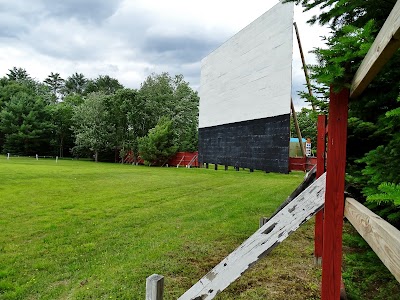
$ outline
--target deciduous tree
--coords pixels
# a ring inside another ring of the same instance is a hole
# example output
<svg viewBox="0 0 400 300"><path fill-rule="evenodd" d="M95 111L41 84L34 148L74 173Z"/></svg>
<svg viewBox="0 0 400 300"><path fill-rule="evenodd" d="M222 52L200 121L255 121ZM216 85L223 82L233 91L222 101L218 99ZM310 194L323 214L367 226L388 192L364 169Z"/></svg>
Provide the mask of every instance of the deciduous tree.
<svg viewBox="0 0 400 300"><path fill-rule="evenodd" d="M72 128L75 135L75 143L77 148L86 148L93 152L95 161L98 162L98 152L105 149L110 149L113 145L112 143L115 132L114 126L109 122L110 118L110 112L108 111L107 102L109 96L101 92L89 94L83 103L74 109L73 120L73 124Z"/></svg>

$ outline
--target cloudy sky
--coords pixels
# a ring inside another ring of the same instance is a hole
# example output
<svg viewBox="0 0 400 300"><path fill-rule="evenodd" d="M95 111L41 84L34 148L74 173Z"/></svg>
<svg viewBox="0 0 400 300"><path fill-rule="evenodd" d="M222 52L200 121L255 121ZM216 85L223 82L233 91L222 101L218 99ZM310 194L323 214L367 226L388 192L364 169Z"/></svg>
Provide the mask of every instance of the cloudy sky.
<svg viewBox="0 0 400 300"><path fill-rule="evenodd" d="M116 78L126 87L138 88L148 74L166 71L172 75L182 73L194 89L198 89L200 78L200 60L225 41L277 3L279 0L249 0L245 1L213 0L65 0L0 0L0 76L4 76L13 66L25 68L32 77L43 80L52 72L59 72L64 79L75 72L82 73L89 78L106 75ZM299 27L307 63L315 62L313 55L308 53L313 47L322 46L320 35L326 34L327 30L317 26L310 27L305 21L315 12L304 14L300 8L295 8L295 20ZM305 82L297 43L294 43L293 84L295 102L297 109L302 105L295 95L295 91L303 88Z"/></svg>

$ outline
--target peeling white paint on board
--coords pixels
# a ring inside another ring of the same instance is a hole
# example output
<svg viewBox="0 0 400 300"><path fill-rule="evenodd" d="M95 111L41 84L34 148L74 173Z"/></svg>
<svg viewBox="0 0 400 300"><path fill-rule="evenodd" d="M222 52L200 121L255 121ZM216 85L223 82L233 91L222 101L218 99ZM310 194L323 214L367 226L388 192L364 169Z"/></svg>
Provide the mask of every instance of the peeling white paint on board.
<svg viewBox="0 0 400 300"><path fill-rule="evenodd" d="M230 254L177 300L208 300L213 298L243 274L247 270L259 260L269 253L275 247L279 244L304 223L317 213L324 206L325 192L326 173L325 173L301 193L250 237L240 246Z"/></svg>
<svg viewBox="0 0 400 300"><path fill-rule="evenodd" d="M293 27L294 3L278 3L272 8L227 41L217 49L202 60L200 89L199 124L200 128L276 116L290 113L290 104L292 79Z"/></svg>

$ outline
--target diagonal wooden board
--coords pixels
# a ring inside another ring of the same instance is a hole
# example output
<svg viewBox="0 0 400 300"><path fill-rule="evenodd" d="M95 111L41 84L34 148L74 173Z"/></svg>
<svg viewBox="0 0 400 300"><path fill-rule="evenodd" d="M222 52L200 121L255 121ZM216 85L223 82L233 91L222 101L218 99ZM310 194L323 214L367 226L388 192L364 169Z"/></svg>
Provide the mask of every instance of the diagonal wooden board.
<svg viewBox="0 0 400 300"><path fill-rule="evenodd" d="M207 300L212 299L243 274L247 270L260 259L269 253L275 247L288 237L292 233L319 211L324 205L326 172L299 195L244 242L194 285L177 300Z"/></svg>

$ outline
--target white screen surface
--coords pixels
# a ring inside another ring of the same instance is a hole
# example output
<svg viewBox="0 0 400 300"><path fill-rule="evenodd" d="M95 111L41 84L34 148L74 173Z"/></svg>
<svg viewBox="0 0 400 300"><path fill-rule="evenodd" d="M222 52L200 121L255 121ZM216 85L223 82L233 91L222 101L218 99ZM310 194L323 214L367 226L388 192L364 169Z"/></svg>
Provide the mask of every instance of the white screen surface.
<svg viewBox="0 0 400 300"><path fill-rule="evenodd" d="M200 92L199 123L199 128L202 128L281 115L290 113L290 107L292 72L293 24L294 3L279 3L272 8L227 41L212 53L202 60Z"/></svg>

